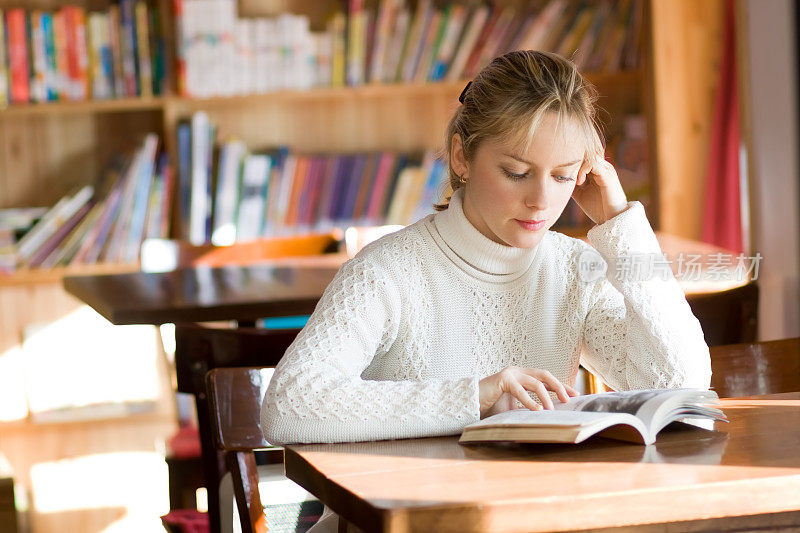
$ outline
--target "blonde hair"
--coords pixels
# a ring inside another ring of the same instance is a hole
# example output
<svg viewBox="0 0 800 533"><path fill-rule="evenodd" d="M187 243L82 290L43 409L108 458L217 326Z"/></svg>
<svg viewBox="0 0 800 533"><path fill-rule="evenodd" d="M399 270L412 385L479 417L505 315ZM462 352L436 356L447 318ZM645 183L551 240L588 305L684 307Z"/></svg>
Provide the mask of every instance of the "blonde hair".
<svg viewBox="0 0 800 533"><path fill-rule="evenodd" d="M445 144L439 157L447 161L450 188L454 191L463 186L460 176L455 173L450 158L454 133L460 134L465 160L472 162L481 142L488 139L500 139L525 153L529 151L535 130L546 112L557 112L559 123L567 117L577 121L585 139L588 154L603 157L605 148L597 113L600 109L595 105L598 95L596 88L579 73L574 63L555 53L531 50L519 50L507 53L494 59L475 76L463 97L463 103L456 109L447 126ZM445 203L433 206L438 211L447 209L450 196Z"/></svg>

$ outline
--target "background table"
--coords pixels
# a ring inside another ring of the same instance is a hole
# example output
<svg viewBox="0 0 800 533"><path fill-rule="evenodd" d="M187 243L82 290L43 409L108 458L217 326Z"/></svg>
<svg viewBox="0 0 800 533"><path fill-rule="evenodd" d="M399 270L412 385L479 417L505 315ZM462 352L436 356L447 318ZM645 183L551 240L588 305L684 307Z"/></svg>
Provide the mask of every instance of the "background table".
<svg viewBox="0 0 800 533"><path fill-rule="evenodd" d="M455 437L414 439L323 445L292 445L285 448L286 475L314 494L346 520L367 531L470 532L541 531L600 528L685 521L700 529L722 529L733 524L800 524L800 392L757 397L723 400L723 408L731 423L716 423L714 431L693 430L663 432L655 445L645 446L594 438L580 445L522 444L461 446Z"/></svg>
<svg viewBox="0 0 800 533"><path fill-rule="evenodd" d="M199 266L161 273L130 273L65 277L64 288L114 324L152 324L230 320L252 323L259 318L311 313L321 295L340 267L349 257L343 253L266 260L262 263L211 268ZM705 273L713 263L714 254L732 255L730 251L718 247L657 232L658 241L669 260L681 253L701 256L701 272ZM743 285L747 280L719 279L679 280L688 297L717 292Z"/></svg>
<svg viewBox="0 0 800 533"><path fill-rule="evenodd" d="M242 322L253 322L259 318L311 313L324 290L347 257L340 254L267 261L263 264L241 266L211 267L199 266L161 273L133 273L68 277L64 279L65 289L114 324L120 325L235 320Z"/></svg>

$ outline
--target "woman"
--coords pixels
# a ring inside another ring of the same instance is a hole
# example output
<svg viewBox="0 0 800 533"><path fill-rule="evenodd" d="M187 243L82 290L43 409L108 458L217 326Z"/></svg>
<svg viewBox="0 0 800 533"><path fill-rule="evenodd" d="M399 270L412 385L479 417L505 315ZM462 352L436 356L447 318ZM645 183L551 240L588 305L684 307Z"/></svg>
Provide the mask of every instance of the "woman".
<svg viewBox="0 0 800 533"><path fill-rule="evenodd" d="M340 269L310 318L277 367L263 402L261 424L267 440L273 444L373 440L459 434L464 426L486 416L512 408L546 409L577 394L573 386L581 362L614 389L709 387L711 362L701 329L674 277L621 275L634 260L662 253L640 202L628 202L613 166L606 161L595 118L596 93L570 62L555 54L536 51L513 51L495 59L468 84L447 129L446 148L452 197L438 212L370 244ZM593 246L550 230L572 197L596 224L587 234Z"/></svg>

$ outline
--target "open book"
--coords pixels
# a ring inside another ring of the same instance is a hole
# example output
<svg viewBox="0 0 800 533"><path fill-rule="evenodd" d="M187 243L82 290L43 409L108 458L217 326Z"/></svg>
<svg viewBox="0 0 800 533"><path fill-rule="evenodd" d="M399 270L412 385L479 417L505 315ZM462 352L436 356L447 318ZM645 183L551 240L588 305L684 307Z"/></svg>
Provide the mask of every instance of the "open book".
<svg viewBox="0 0 800 533"><path fill-rule="evenodd" d="M645 444L652 444L660 430L672 422L687 419L727 420L722 411L714 406L719 404L716 392L699 389L648 389L592 394L572 398L564 404L554 399L554 410L533 411L528 409L517 409L497 414L465 427L459 442L463 443L501 441L526 442L558 442L579 443L591 436L597 435Z"/></svg>

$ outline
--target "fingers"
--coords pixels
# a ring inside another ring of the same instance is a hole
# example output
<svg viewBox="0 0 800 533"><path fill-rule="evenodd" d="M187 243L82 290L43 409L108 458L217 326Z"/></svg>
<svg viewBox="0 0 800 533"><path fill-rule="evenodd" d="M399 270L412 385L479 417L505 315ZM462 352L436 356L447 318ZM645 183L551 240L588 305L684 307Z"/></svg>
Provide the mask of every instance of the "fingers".
<svg viewBox="0 0 800 533"><path fill-rule="evenodd" d="M576 187L583 188L586 182L587 174L592 170L593 166L593 162L591 158L585 158L579 170L576 182Z"/></svg>
<svg viewBox="0 0 800 533"><path fill-rule="evenodd" d="M523 383L526 389L536 393L539 398L542 405L545 409L555 409L551 398L547 391L547 388L543 382L529 375L523 375L521 380Z"/></svg>
<svg viewBox="0 0 800 533"><path fill-rule="evenodd" d="M528 369L527 373L543 382L548 390L554 391L561 402L567 402L570 397L578 396L579 392L571 386L560 381L547 370L533 369Z"/></svg>
<svg viewBox="0 0 800 533"><path fill-rule="evenodd" d="M530 396L525 388L516 380L511 387L511 394L516 398L527 408L531 410L538 410L542 409L542 405L540 405L533 400Z"/></svg>
<svg viewBox="0 0 800 533"><path fill-rule="evenodd" d="M549 409L554 409L553 400L548 391L554 392L559 400L565 403L569 401L570 397L578 396L579 392L574 387L562 383L547 370L513 367L508 367L492 376L481 380L480 385L481 415L496 407L496 402L506 393L520 402L524 407L532 410ZM533 398L529 392L533 392L539 398L541 405Z"/></svg>

